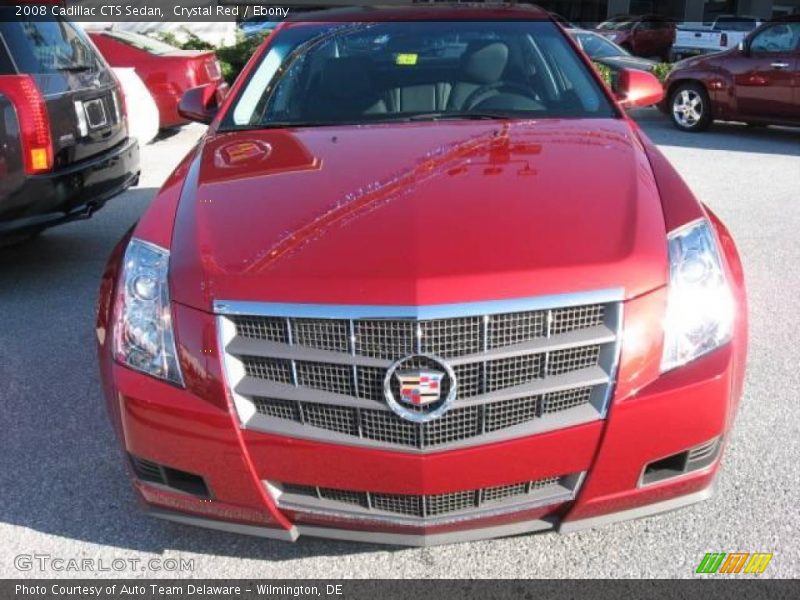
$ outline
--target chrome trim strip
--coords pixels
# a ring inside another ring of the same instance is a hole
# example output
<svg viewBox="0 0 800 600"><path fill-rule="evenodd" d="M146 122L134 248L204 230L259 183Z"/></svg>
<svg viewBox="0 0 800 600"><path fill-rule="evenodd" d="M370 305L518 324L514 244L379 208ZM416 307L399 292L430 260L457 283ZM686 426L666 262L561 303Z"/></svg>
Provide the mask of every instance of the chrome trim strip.
<svg viewBox="0 0 800 600"><path fill-rule="evenodd" d="M613 350L614 354L608 374L609 380L600 410L601 419L606 419L608 414L609 407L615 394L618 375L619 364L621 359L622 343L624 332L624 303L620 302L616 304L616 309L615 321L612 328L616 333L616 337Z"/></svg>
<svg viewBox="0 0 800 600"><path fill-rule="evenodd" d="M608 288L610 289L493 301L422 305L416 306L315 304L302 304L216 300L213 304L214 313L224 315L342 319L401 318L424 320L475 316L572 307L587 304L601 304L615 302L621 302L624 298L624 288Z"/></svg>
<svg viewBox="0 0 800 600"><path fill-rule="evenodd" d="M716 490L717 480L715 479L708 487L700 491L664 501L600 516L570 521L562 521L557 528L558 533L570 533L604 526L619 522L647 517L683 508L699 502L705 501L713 496Z"/></svg>

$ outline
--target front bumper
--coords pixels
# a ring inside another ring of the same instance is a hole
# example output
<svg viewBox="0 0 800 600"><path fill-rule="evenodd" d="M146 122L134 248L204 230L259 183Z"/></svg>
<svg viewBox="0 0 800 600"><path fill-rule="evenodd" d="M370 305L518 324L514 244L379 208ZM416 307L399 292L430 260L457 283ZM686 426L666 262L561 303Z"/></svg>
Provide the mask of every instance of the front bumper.
<svg viewBox="0 0 800 600"><path fill-rule="evenodd" d="M100 155L52 173L27 177L19 188L0 200L0 235L39 230L75 220L88 218L109 200L137 182L140 174L138 141L129 137L125 142Z"/></svg>
<svg viewBox="0 0 800 600"><path fill-rule="evenodd" d="M606 419L526 437L455 450L417 454L300 439L242 429L226 395L220 371L213 315L180 306L176 309L178 333L184 356L198 357L184 370L188 389L181 389L129 370L113 362L101 327L101 367L109 409L126 454L202 476L211 494L203 499L133 478L141 500L154 516L191 524L287 540L303 535L407 545L430 545L548 530L565 532L670 510L710 497L721 451L704 467L645 485L641 482L646 465L728 435L740 394L744 343L741 338L683 368L663 375L658 375L659 340L652 337L654 315L663 314L664 294L663 290L626 302L622 353L617 388ZM580 475L573 494L543 504L487 514L474 518L425 523L389 522L357 515L334 515L281 507L269 482L299 482L336 490L369 490L385 494L438 495L556 477L566 474Z"/></svg>

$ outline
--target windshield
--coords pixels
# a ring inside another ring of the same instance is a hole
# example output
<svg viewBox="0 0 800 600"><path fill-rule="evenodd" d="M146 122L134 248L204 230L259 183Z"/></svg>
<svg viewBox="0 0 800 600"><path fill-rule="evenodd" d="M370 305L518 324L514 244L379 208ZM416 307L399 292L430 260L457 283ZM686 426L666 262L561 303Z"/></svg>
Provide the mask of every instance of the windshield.
<svg viewBox="0 0 800 600"><path fill-rule="evenodd" d="M169 44L153 38L144 35L122 31L106 31L101 34L106 35L122 43L155 55L162 55L172 53L179 49Z"/></svg>
<svg viewBox="0 0 800 600"><path fill-rule="evenodd" d="M635 21L619 21L611 20L599 24L597 28L603 30L616 30L620 31L625 30L630 30L635 25Z"/></svg>
<svg viewBox="0 0 800 600"><path fill-rule="evenodd" d="M745 19L733 17L719 17L714 24L715 29L728 30L726 31L749 32L756 28L758 24L756 20L752 19Z"/></svg>
<svg viewBox="0 0 800 600"><path fill-rule="evenodd" d="M292 27L278 32L273 46L255 70L223 122L223 128L251 128L324 125L453 118L492 118L607 117L616 114L597 82L558 29L550 22L396 22Z"/></svg>
<svg viewBox="0 0 800 600"><path fill-rule="evenodd" d="M594 59L630 55L627 51L613 43L604 36L590 33L576 33L572 35L577 39L579 44L586 54Z"/></svg>

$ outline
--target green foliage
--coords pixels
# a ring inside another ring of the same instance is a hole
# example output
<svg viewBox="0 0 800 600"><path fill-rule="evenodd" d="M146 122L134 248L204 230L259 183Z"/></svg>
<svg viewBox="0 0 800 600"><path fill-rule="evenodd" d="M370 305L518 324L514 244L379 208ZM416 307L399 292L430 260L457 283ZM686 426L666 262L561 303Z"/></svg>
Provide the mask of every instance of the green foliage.
<svg viewBox="0 0 800 600"><path fill-rule="evenodd" d="M159 39L180 49L193 50L214 50L219 61L224 79L231 85L256 49L269 34L268 32L246 38L238 31L236 44L217 48L190 32L184 29L186 41L179 41L178 37L172 32L161 32L156 35Z"/></svg>
<svg viewBox="0 0 800 600"><path fill-rule="evenodd" d="M247 62L269 33L267 32L247 38L240 34L237 37L237 41L234 45L220 48L216 51L217 56L220 61L224 78L228 83L232 84Z"/></svg>
<svg viewBox="0 0 800 600"><path fill-rule="evenodd" d="M653 69L653 74L663 83L671 71L674 65L671 63L658 63Z"/></svg>
<svg viewBox="0 0 800 600"><path fill-rule="evenodd" d="M614 79L614 71L606 65L599 63L595 62L594 65L600 74L602 78L608 86L612 86Z"/></svg>

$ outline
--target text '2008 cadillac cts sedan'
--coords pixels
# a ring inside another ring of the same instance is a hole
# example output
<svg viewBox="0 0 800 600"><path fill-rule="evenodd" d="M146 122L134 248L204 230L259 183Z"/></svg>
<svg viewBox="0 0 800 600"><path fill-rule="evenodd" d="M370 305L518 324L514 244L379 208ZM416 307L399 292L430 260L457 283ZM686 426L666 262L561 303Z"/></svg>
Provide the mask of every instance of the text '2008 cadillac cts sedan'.
<svg viewBox="0 0 800 600"><path fill-rule="evenodd" d="M218 110L213 88L191 89L181 103L183 114L211 122L208 132L173 173L133 231L116 247L103 278L98 317L99 352L106 398L138 495L154 515L189 523L289 540L305 535L416 545L452 542L547 529L568 531L676 508L709 497L741 393L746 346L746 305L740 261L726 228L692 193L622 108L658 102L662 88L648 72L621 72L615 98L564 31L536 9L450 7L331 13L329 21L285 23L265 42Z"/></svg>

